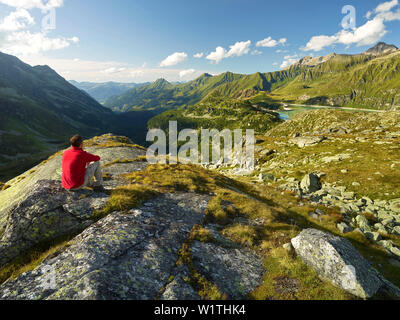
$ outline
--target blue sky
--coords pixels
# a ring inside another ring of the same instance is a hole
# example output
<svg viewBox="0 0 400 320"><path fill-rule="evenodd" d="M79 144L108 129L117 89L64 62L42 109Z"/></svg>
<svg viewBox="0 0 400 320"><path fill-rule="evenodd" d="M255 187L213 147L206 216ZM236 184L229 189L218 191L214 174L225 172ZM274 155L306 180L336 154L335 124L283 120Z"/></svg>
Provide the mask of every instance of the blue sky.
<svg viewBox="0 0 400 320"><path fill-rule="evenodd" d="M241 73L265 72L278 70L287 66L306 55L321 56L332 52L343 53L358 53L364 51L380 40L400 46L398 35L400 30L400 6L398 0L314 1L282 0L278 1L244 0L205 0L199 1L185 0L116 0L0 0L0 51L15 55L31 65L48 64L66 78L81 81L108 81L137 82L152 81L162 77L172 81L186 81L194 78L205 72L216 74L226 71ZM346 4L355 8L356 23L343 30L342 19L348 14L342 14L342 9ZM43 29L42 24L43 20L51 28ZM201 59L193 56L200 53Z"/></svg>

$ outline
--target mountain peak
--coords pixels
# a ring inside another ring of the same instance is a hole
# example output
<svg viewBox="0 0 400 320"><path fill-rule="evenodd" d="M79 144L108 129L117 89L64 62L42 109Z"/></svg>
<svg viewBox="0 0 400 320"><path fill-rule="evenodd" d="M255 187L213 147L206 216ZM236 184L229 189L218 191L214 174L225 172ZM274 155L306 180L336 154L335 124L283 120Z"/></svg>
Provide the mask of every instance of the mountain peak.
<svg viewBox="0 0 400 320"><path fill-rule="evenodd" d="M159 89L164 88L171 85L168 81L163 78L161 78L157 80L151 85L152 88L156 88Z"/></svg>
<svg viewBox="0 0 400 320"><path fill-rule="evenodd" d="M391 45L387 44L384 42L380 42L376 44L376 45L365 52L367 54L379 54L390 53L398 50L398 49L395 45Z"/></svg>

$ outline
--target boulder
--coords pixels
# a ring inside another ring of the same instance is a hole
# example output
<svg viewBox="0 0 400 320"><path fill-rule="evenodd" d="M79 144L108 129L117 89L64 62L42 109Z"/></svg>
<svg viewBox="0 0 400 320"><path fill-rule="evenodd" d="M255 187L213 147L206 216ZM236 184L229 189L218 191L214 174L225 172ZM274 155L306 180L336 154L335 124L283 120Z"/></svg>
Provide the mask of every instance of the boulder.
<svg viewBox="0 0 400 320"><path fill-rule="evenodd" d="M309 194L317 191L321 189L322 187L320 180L320 178L314 173L312 173L307 175L301 180L300 186L302 190L305 194Z"/></svg>
<svg viewBox="0 0 400 320"><path fill-rule="evenodd" d="M342 161L351 158L351 155L349 154L337 154L339 155L324 157L321 161L325 163L329 163Z"/></svg>
<svg viewBox="0 0 400 320"><path fill-rule="evenodd" d="M178 279L174 285L169 282L170 277L176 274L175 264L178 258L178 253L193 226L202 222L210 196L191 193L175 193L165 194L155 199L145 202L141 207L126 214L118 213L111 214L92 225L72 240L67 247L46 259L35 269L5 283L0 286L0 299L11 300L19 299L38 300L142 300L155 299L167 284L170 292L173 285L184 286ZM226 266L218 265L220 270ZM235 268L244 268L242 264ZM186 285L187 293L191 290ZM167 292L165 297L172 297ZM226 281L234 279L233 275ZM231 266L233 271L236 266Z"/></svg>
<svg viewBox="0 0 400 320"><path fill-rule="evenodd" d="M193 260L193 264L197 271L208 280L212 282L217 286L221 293L225 294L228 299L233 300L245 299L246 295L260 285L265 272L262 259L254 253L248 249L242 248L228 248L212 243L204 243L195 241L191 248Z"/></svg>
<svg viewBox="0 0 400 320"><path fill-rule="evenodd" d="M357 224L360 228L362 231L371 232L372 230L370 225L369 222L366 217L362 215L358 215L355 219L355 220Z"/></svg>
<svg viewBox="0 0 400 320"><path fill-rule="evenodd" d="M181 278L183 277L176 277L172 282L167 285L165 290L163 294L162 295L160 300L200 300L200 297L194 289L186 282Z"/></svg>
<svg viewBox="0 0 400 320"><path fill-rule="evenodd" d="M329 281L336 286L343 289L352 294L363 299L370 298L378 294L383 293L393 296L400 297L400 290L381 276L371 265L353 246L348 240L314 229L305 229L296 238L292 239L292 244L298 256L318 273L320 277Z"/></svg>
<svg viewBox="0 0 400 320"><path fill-rule="evenodd" d="M326 138L322 136L308 136L304 137L296 137L290 140L289 143L295 144L299 146L297 147L303 148L309 146L315 145L325 140L326 140Z"/></svg>
<svg viewBox="0 0 400 320"><path fill-rule="evenodd" d="M347 223L342 222L342 223L337 224L337 227L341 233L345 234L346 233L352 232L353 231L353 227L352 229Z"/></svg>
<svg viewBox="0 0 400 320"><path fill-rule="evenodd" d="M64 189L59 181L49 180L40 180L30 189L24 201L12 208L8 216L7 225L0 242L0 266L12 260L37 245L68 235L72 235L83 230L93 223L92 216L93 212L104 207L109 197L107 194L94 192L89 190L82 190L71 192Z"/></svg>

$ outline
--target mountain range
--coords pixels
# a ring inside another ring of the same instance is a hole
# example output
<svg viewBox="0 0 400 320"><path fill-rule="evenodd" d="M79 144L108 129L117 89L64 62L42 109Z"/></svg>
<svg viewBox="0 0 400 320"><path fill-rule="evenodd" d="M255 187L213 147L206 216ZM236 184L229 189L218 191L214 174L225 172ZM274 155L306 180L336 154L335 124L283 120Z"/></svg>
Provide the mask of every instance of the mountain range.
<svg viewBox="0 0 400 320"><path fill-rule="evenodd" d="M107 82L103 83L85 82L78 82L70 79L70 83L76 87L86 92L100 103L104 103L107 99L113 96L120 95L125 92L129 90L139 86L144 84L131 83ZM145 85L149 83L144 83Z"/></svg>
<svg viewBox="0 0 400 320"><path fill-rule="evenodd" d="M222 126L226 119L241 126L244 114L261 131L279 122L268 110L279 108L282 102L291 103L383 109L396 109L400 104L400 50L393 45L379 43L366 52L354 55L332 54L322 57L306 57L284 70L274 72L245 75L228 72L215 76L204 74L196 79L185 83L171 83L162 78L152 83L139 85L135 84L106 83L102 84L68 82L48 66L31 67L15 57L0 53L0 105L2 116L0 120L0 181L12 176L53 152L63 147L71 134L78 132L87 137L106 132L128 136L137 143L145 144L147 128L160 125L169 119L178 119L195 128L207 125ZM265 115L265 125L260 124ZM227 110L234 110L228 117ZM99 101L106 99L102 106Z"/></svg>
<svg viewBox="0 0 400 320"><path fill-rule="evenodd" d="M245 75L228 72L215 76L204 74L195 80L182 84L172 84L164 79L160 79L151 84L143 85L107 99L104 104L108 108L122 112L134 110L162 110L193 105L199 102L211 93L217 93L222 96L245 99L261 94L266 101L311 104L318 104L330 106L344 106L383 109L389 109L400 105L400 76L399 72L400 52L396 46L386 44L381 42L364 53L354 55L340 54L333 53L323 57L305 57L283 71Z"/></svg>

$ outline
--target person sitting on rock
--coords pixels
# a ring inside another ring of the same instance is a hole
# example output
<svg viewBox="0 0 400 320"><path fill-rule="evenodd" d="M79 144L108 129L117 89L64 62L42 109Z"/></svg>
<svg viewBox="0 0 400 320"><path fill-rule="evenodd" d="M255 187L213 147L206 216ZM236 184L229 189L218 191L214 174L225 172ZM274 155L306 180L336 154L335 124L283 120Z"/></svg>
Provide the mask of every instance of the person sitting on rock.
<svg viewBox="0 0 400 320"><path fill-rule="evenodd" d="M100 157L86 152L82 149L83 145L83 138L79 135L74 135L70 140L71 148L67 150L63 153L62 164L62 185L67 190L78 190L84 187L91 187L97 192L104 192L105 190L102 185L103 182L100 161ZM94 176L96 181L92 182Z"/></svg>

